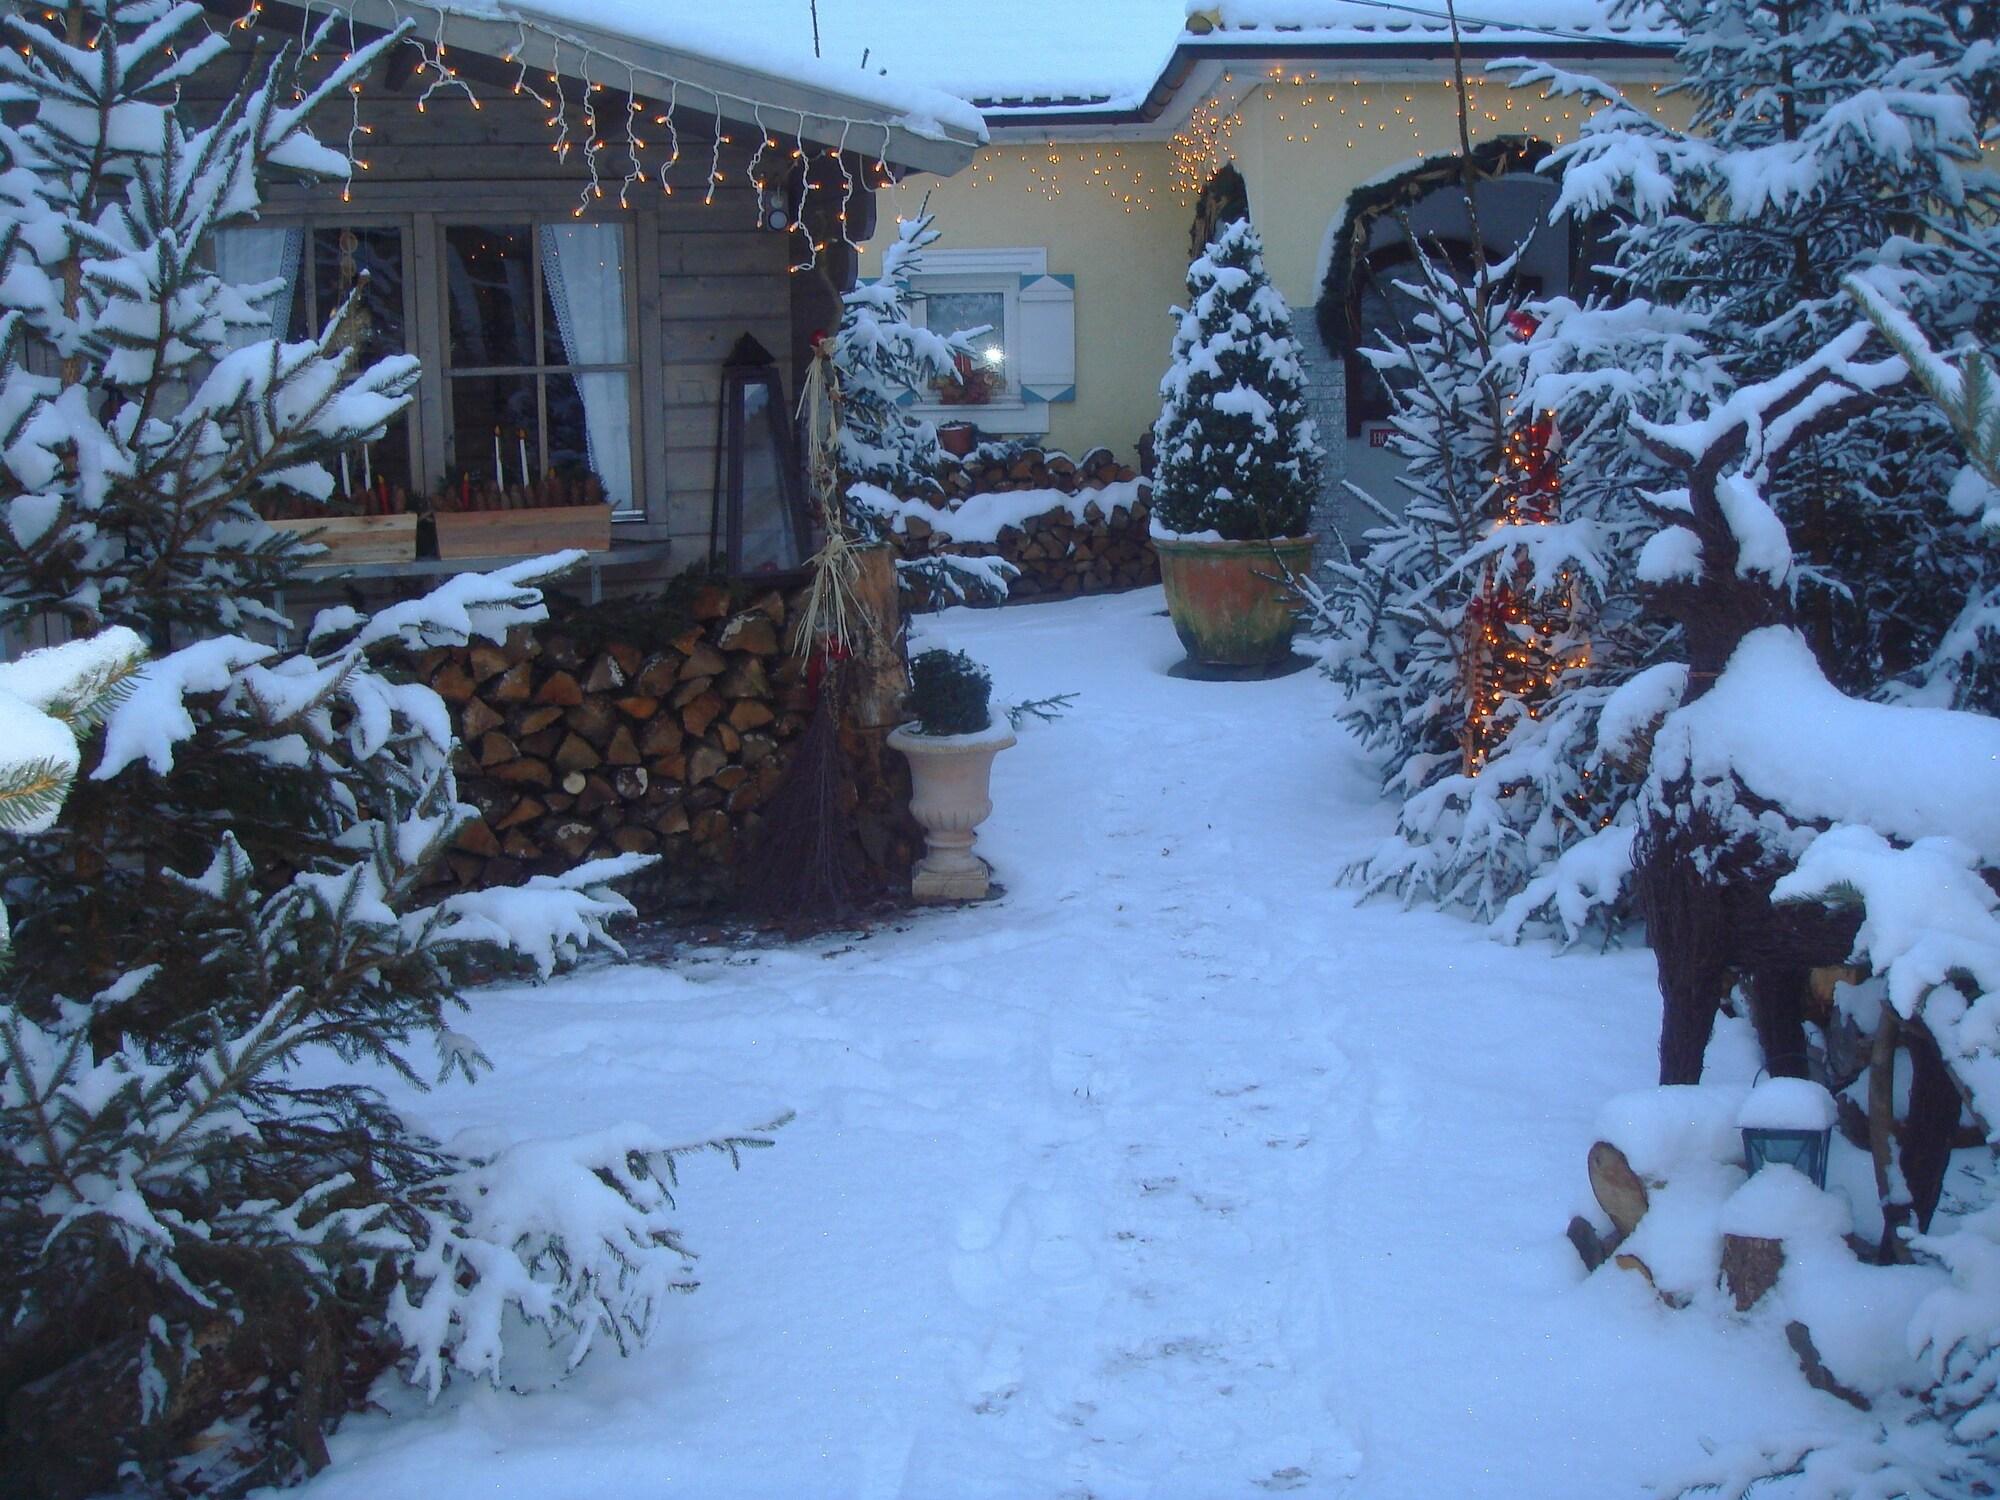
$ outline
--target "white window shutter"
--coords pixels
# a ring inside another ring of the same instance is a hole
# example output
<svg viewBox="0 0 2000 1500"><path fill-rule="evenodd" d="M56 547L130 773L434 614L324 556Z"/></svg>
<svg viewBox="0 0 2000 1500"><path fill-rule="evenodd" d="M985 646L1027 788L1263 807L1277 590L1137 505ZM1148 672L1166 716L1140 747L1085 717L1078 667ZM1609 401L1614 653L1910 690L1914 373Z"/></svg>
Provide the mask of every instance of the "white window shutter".
<svg viewBox="0 0 2000 1500"><path fill-rule="evenodd" d="M1074 308L1074 279L1073 275L1023 274L1018 299L1019 335L1016 359L1021 389L1027 399L1049 402L1074 402L1076 377Z"/></svg>

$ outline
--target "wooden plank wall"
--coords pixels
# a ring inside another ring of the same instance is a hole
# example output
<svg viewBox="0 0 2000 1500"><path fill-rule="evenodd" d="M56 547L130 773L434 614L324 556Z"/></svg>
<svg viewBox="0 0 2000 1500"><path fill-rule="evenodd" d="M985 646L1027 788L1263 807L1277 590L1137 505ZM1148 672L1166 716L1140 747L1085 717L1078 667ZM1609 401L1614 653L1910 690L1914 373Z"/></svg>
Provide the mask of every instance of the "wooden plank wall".
<svg viewBox="0 0 2000 1500"><path fill-rule="evenodd" d="M788 241L785 235L760 230L746 170L757 139L755 126L723 122L722 184L706 199L715 132L713 117L678 111L679 159L661 187L670 136L646 101L635 115L648 180L625 189L629 208L618 209L621 181L629 167L622 125L627 95L610 86L595 92L601 196L589 198L593 213L627 216L636 226L635 291L639 306L646 536L673 538L678 568L706 548L715 469L716 418L722 363L742 333L750 333L777 358L796 400ZM474 83L479 109L454 87L437 89L418 112L425 85L419 74L392 94L377 77L364 84L356 154L369 165L354 177L351 208L355 213L490 213L573 210L591 183L578 81L563 81L572 150L559 157L552 110L503 86ZM272 187L271 209L338 210L339 188ZM323 111L314 128L330 145L344 145L355 120L344 101ZM234 70L216 69L188 96L196 104L233 85ZM532 85L552 102L556 91L543 73ZM411 273L436 274L435 267L413 263Z"/></svg>

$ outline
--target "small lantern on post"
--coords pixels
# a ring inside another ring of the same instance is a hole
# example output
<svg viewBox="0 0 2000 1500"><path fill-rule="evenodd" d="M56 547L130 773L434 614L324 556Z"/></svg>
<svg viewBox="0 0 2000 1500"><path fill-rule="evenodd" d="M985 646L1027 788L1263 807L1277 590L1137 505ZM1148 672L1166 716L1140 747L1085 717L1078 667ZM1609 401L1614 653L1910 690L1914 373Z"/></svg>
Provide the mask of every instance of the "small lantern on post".
<svg viewBox="0 0 2000 1500"><path fill-rule="evenodd" d="M792 426L782 376L771 354L747 332L739 340L723 365L709 547L710 558L732 576L791 571L802 566L810 552L810 524L794 449Z"/></svg>
<svg viewBox="0 0 2000 1500"><path fill-rule="evenodd" d="M1747 1170L1753 1175L1763 1166L1783 1164L1793 1167L1824 1190L1832 1131L1838 1115L1833 1096L1820 1084L1799 1078L1768 1078L1755 1085L1739 1111L1738 1122L1742 1134Z"/></svg>

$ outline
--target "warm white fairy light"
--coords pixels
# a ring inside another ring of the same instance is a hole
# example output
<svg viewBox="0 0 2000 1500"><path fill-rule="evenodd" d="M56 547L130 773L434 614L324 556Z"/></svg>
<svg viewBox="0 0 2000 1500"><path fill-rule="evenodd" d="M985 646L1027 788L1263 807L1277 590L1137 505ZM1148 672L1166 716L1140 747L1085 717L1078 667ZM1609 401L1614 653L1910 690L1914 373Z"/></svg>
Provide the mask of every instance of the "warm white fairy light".
<svg viewBox="0 0 2000 1500"><path fill-rule="evenodd" d="M723 119L718 102L713 122L711 160L706 191L703 202L705 207L713 203L717 187L724 180L720 168L721 148L727 139L723 131Z"/></svg>
<svg viewBox="0 0 2000 1500"><path fill-rule="evenodd" d="M554 89L554 99L549 107L553 110L553 115L547 123L556 127L558 132L557 137L551 148L559 161L566 162L569 150L568 104L563 83L560 58L561 50L559 41L555 46L549 77Z"/></svg>
<svg viewBox="0 0 2000 1500"><path fill-rule="evenodd" d="M432 44L435 51L419 67L428 66L434 75L417 101L417 110L422 113L433 94L440 89L458 88L476 111L482 107L480 101L469 86L458 77L456 69L449 66L446 60L447 51L444 33L446 12L440 7L435 10L435 25ZM419 54L424 54L420 43Z"/></svg>
<svg viewBox="0 0 2000 1500"><path fill-rule="evenodd" d="M678 82L670 84L669 98L665 111L655 118L655 123L665 125L668 138L668 152L661 165L659 175L663 191L666 196L671 196L674 190L669 176L680 159L680 142L674 116L677 100Z"/></svg>
<svg viewBox="0 0 2000 1500"><path fill-rule="evenodd" d="M761 227L764 222L764 190L766 185L760 174L763 156L768 146L774 144L762 116L760 105L752 105L753 125L757 134L757 143L746 169L747 175L753 198L753 223Z"/></svg>
<svg viewBox="0 0 2000 1500"><path fill-rule="evenodd" d="M518 71L512 90L515 95L525 94L545 110L553 107L552 102L541 94L529 81L529 67L525 57L528 41L526 24L517 24L517 37L511 49L503 55L503 61L516 63Z"/></svg>
<svg viewBox="0 0 2000 1500"><path fill-rule="evenodd" d="M509 91L532 100L546 112L545 124L554 132L549 149L567 163L573 142L563 49L567 43L577 61L569 65L566 76L583 80L580 113L588 180L579 193L578 215L606 195L606 175L600 159L607 147L596 96L607 88L592 75L597 64L625 69L625 162L618 195L620 207L629 207L631 188L648 180L640 111L659 108L641 99L642 86L651 100L666 94L666 107L652 119L667 130L666 150L658 168L663 195L674 195L670 175L682 156L677 112L683 84L697 95L714 121L704 203L711 206L728 179L722 151L735 143L727 122L748 115L756 124L760 139L749 160L752 193L760 186L768 152L787 149L781 131L775 135L764 121L765 101L698 83L613 55L559 28L511 15L516 27L514 39L496 54L517 69ZM842 114L812 115L797 109L798 123L788 155L801 175L801 201L790 229L805 237L804 269L815 265L832 238L817 239L806 222L813 193L827 194L832 180L816 183L808 137L838 127L837 144L820 147L820 159L831 157L840 178L834 221L843 244L859 250L849 227L856 177L872 188L887 188L895 179L887 158L895 143L895 123L886 117L863 120ZM416 74L429 74L414 104L420 113L441 93L459 92L476 111L483 101L450 61L448 33L459 14L434 0L417 0L410 10L431 12L428 35L410 30L400 40L417 51ZM353 202L353 173L371 166L359 150L374 127L362 121L360 79L349 82L350 114L342 202ZM858 125L881 131L872 180L860 161L852 171L847 164L848 143ZM546 40L550 50L548 78L554 98L544 93L532 76L531 44ZM330 0L325 9L345 17L347 57L358 51L355 12L339 0ZM245 31L261 22L265 0L254 0L229 26ZM310 48L312 11L321 0L304 0L301 32ZM404 0L385 0L397 27L405 26Z"/></svg>
<svg viewBox="0 0 2000 1500"><path fill-rule="evenodd" d="M841 173L841 191L837 216L840 237L843 244L852 250L859 248L849 233L849 217L853 199L854 177L847 169L845 161L849 127L844 125L834 155L835 163ZM811 179L808 172L808 188Z"/></svg>
<svg viewBox="0 0 2000 1500"><path fill-rule="evenodd" d="M600 178L599 158L602 142L599 136L595 97L603 88L602 84L593 80L590 71L591 58L586 56L582 64L580 81L583 103L584 156L589 180L580 188L578 204L572 215L579 218L604 195Z"/></svg>
<svg viewBox="0 0 2000 1500"><path fill-rule="evenodd" d="M637 116L643 107L636 98L636 76L629 67L624 116L627 171L619 190L619 205L621 209L629 207L629 193L634 185L645 183L646 177L640 154L646 144L637 134Z"/></svg>

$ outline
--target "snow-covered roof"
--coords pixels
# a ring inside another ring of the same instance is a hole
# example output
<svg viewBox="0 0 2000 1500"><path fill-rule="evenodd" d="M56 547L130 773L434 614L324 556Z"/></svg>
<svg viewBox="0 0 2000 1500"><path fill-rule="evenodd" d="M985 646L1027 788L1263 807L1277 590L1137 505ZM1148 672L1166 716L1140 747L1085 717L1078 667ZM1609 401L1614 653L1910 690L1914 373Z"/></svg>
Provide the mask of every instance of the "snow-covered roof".
<svg viewBox="0 0 2000 1500"><path fill-rule="evenodd" d="M813 56L807 0L798 0L804 30L775 24L776 0L745 0L712 9L713 20L688 19L684 5L653 0L437 0L438 30L453 48L610 84L627 84L698 109L714 106L726 117L798 124L801 133L924 170L954 172L988 136L980 112L963 98L911 74L889 74L846 56ZM404 18L398 0L337 0L358 20L387 27ZM420 20L419 34L429 40L433 26Z"/></svg>
<svg viewBox="0 0 2000 1500"><path fill-rule="evenodd" d="M821 56L842 66L857 67L865 55L870 73L937 88L986 104L996 100L1087 101L1116 108L1135 108L1162 73L1182 33L1188 0L990 0L984 4L930 0L817 0ZM813 22L811 0L728 0L733 22L777 45L800 47L811 57Z"/></svg>
<svg viewBox="0 0 2000 1500"><path fill-rule="evenodd" d="M1261 58L1329 52L1442 53L1450 40L1442 0L1026 0L999 0L942 7L934 0L817 0L818 42L824 59L889 79L941 89L979 104L990 126L1045 112L1092 116L1129 116L1159 105L1186 80L1192 62L1241 54ZM1651 24L1612 20L1613 0L1470 0L1459 21L1469 45L1489 56L1496 44L1521 52L1618 50L1671 44L1671 34ZM773 46L812 52L814 21L812 0L730 0L731 22ZM643 5L647 0L613 0L618 5Z"/></svg>
<svg viewBox="0 0 2000 1500"><path fill-rule="evenodd" d="M1449 19L1442 0L1187 0L1188 33L1216 40L1258 44L1382 46L1399 42L1446 46L1449 40ZM1527 53L1550 42L1574 45L1670 46L1677 35L1662 17L1615 15L1612 0L1470 0L1457 10L1460 33L1466 40L1482 44L1505 38Z"/></svg>

